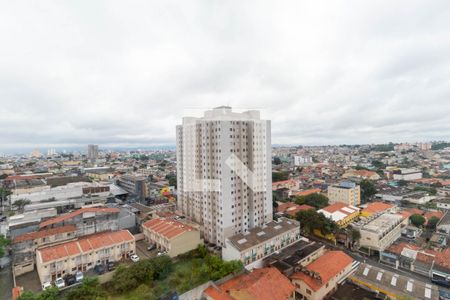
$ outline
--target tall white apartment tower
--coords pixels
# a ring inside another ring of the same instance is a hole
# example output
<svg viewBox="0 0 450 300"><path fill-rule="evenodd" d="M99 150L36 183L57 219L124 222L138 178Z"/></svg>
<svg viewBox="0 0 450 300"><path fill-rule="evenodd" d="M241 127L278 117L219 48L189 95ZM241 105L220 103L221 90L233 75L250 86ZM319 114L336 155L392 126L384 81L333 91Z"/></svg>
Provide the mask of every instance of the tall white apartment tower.
<svg viewBox="0 0 450 300"><path fill-rule="evenodd" d="M271 157L271 129L269 120L261 120L259 111L248 111L240 113L232 112L232 108L222 106L205 112L203 117L198 118L188 117L183 118L182 125L177 125L177 167L178 209L190 219L200 224L204 239L209 242L223 246L227 237L240 233L244 233L253 227L260 226L272 220Z"/></svg>
<svg viewBox="0 0 450 300"><path fill-rule="evenodd" d="M98 156L98 145L89 144L88 147L87 157L90 162L93 163L97 160Z"/></svg>

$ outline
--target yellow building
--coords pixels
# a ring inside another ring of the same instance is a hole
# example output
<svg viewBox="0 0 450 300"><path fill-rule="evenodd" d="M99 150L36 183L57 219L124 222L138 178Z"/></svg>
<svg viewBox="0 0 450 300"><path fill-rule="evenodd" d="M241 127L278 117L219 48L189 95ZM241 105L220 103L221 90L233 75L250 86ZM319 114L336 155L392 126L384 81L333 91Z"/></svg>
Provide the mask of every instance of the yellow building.
<svg viewBox="0 0 450 300"><path fill-rule="evenodd" d="M335 222L341 228L345 227L359 217L360 208L355 207L350 205L350 206L338 202L338 203L333 204L319 210L318 212L323 214L329 219Z"/></svg>

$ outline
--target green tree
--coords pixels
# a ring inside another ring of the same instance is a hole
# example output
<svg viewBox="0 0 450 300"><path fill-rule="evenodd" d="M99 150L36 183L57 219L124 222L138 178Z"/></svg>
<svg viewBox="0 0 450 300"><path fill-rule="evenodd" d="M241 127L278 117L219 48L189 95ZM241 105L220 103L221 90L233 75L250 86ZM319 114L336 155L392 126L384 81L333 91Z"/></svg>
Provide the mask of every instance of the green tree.
<svg viewBox="0 0 450 300"><path fill-rule="evenodd" d="M361 237L360 231L355 229L352 229L351 232L351 237L353 242L359 241Z"/></svg>
<svg viewBox="0 0 450 300"><path fill-rule="evenodd" d="M282 162L280 158L278 157L274 157L273 160L273 164L276 165L280 165Z"/></svg>
<svg viewBox="0 0 450 300"><path fill-rule="evenodd" d="M417 227L421 227L425 222L426 221L424 217L422 215L418 214L414 214L410 216L410 220L413 225Z"/></svg>
<svg viewBox="0 0 450 300"><path fill-rule="evenodd" d="M437 224L440 220L438 217L434 216L430 218L427 223L427 227L432 228L430 229L435 229Z"/></svg>
<svg viewBox="0 0 450 300"><path fill-rule="evenodd" d="M106 294L102 289L99 283L98 278L94 277L85 277L81 285L77 287L70 290L67 294L65 298L68 300L85 300L104 299L106 298Z"/></svg>
<svg viewBox="0 0 450 300"><path fill-rule="evenodd" d="M398 183L399 186L407 186L408 184L408 182L402 179L403 180L399 180Z"/></svg>
<svg viewBox="0 0 450 300"><path fill-rule="evenodd" d="M9 245L10 244L10 240L6 238L3 234L0 234L0 258L4 256L5 252L5 247Z"/></svg>
<svg viewBox="0 0 450 300"><path fill-rule="evenodd" d="M11 204L15 207L20 211L23 211L24 207L29 204L31 203L31 201L27 199L19 199L15 201Z"/></svg>
<svg viewBox="0 0 450 300"><path fill-rule="evenodd" d="M317 211L310 209L312 210L301 211L297 213L297 219L300 223L302 228L306 233L310 233L314 230L320 230L322 234L326 235L328 234L332 234L337 232L338 228L337 224L333 221L327 218L321 213L315 212Z"/></svg>
<svg viewBox="0 0 450 300"><path fill-rule="evenodd" d="M329 205L329 201L328 197L322 194L316 193L314 193L309 195L303 196L296 196L294 202L300 205L305 204L312 206L317 209L320 209Z"/></svg>
<svg viewBox="0 0 450 300"><path fill-rule="evenodd" d="M19 296L18 300L55 300L60 299L59 294L59 289L56 287L52 287L47 289L40 293L36 294L30 291L27 291L23 292L21 296Z"/></svg>
<svg viewBox="0 0 450 300"><path fill-rule="evenodd" d="M290 179L289 178L289 172L272 172L272 182L276 182L286 180Z"/></svg>
<svg viewBox="0 0 450 300"><path fill-rule="evenodd" d="M377 190L371 180L364 179L360 181L361 195L362 200L364 203L371 199L377 192Z"/></svg>

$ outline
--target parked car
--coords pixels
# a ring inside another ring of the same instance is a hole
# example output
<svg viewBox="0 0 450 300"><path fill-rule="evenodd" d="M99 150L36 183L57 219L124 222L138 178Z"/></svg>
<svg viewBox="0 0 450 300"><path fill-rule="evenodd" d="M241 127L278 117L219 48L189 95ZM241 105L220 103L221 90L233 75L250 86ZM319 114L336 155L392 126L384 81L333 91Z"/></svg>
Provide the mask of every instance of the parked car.
<svg viewBox="0 0 450 300"><path fill-rule="evenodd" d="M77 282L75 276L73 275L67 275L65 278L65 282L66 286L69 286L75 284Z"/></svg>
<svg viewBox="0 0 450 300"><path fill-rule="evenodd" d="M94 267L94 271L99 275L104 274L106 271L106 269L104 265L100 264L99 264Z"/></svg>
<svg viewBox="0 0 450 300"><path fill-rule="evenodd" d="M55 281L55 286L59 288L62 288L66 286L64 279L60 277L58 277Z"/></svg>
<svg viewBox="0 0 450 300"><path fill-rule="evenodd" d="M108 271L111 271L115 269L116 265L115 263L110 261L110 262L107 263L107 267Z"/></svg>
<svg viewBox="0 0 450 300"><path fill-rule="evenodd" d="M133 262L137 262L141 259L135 254L134 254L130 256L130 258Z"/></svg>
<svg viewBox="0 0 450 300"><path fill-rule="evenodd" d="M156 249L156 244L152 244L148 246L147 249L148 251L152 251L152 250Z"/></svg>
<svg viewBox="0 0 450 300"><path fill-rule="evenodd" d="M44 282L42 285L42 290L45 290L52 287L52 286L51 282Z"/></svg>
<svg viewBox="0 0 450 300"><path fill-rule="evenodd" d="M84 276L83 272L79 271L78 272L77 271L75 275L76 281L77 282L81 282L83 280Z"/></svg>
<svg viewBox="0 0 450 300"><path fill-rule="evenodd" d="M165 251L161 251L163 252L159 252L158 251L157 256L162 256L167 254L167 252Z"/></svg>

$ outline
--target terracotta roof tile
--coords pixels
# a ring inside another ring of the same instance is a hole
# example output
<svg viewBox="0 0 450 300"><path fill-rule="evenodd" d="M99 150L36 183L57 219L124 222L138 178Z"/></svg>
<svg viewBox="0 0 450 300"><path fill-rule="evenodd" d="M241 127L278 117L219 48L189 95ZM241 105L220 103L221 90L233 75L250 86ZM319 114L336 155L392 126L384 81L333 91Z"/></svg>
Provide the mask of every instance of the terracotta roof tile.
<svg viewBox="0 0 450 300"><path fill-rule="evenodd" d="M282 300L289 299L295 290L295 288L291 282L276 268L264 268L260 269L255 269L250 273L243 274L231 279L216 287L210 287L205 290L205 294L215 300L245 299L249 300L253 299L258 300Z"/></svg>
<svg viewBox="0 0 450 300"><path fill-rule="evenodd" d="M342 251L329 251L308 265L306 266L306 270L319 274L322 280L320 281L302 272L297 272L292 275L292 278L295 279L301 280L306 283L309 287L315 291L317 291L331 279L353 262L353 259Z"/></svg>
<svg viewBox="0 0 450 300"><path fill-rule="evenodd" d="M82 254L93 250L107 247L128 241L132 241L135 239L128 230L122 230L120 231L100 233L84 237L76 241L67 242L57 245L39 249L37 250L40 254L44 263L49 261L62 259L68 257Z"/></svg>
<svg viewBox="0 0 450 300"><path fill-rule="evenodd" d="M68 225L60 227L52 228L46 230L42 230L28 233L15 237L12 242L13 244L20 243L26 241L33 240L54 235L59 234L70 232L75 232L76 230L76 226L74 225Z"/></svg>
<svg viewBox="0 0 450 300"><path fill-rule="evenodd" d="M394 207L394 205L381 202L374 202L368 204L367 207L362 210L363 214L364 212L373 213L371 214L385 211Z"/></svg>
<svg viewBox="0 0 450 300"><path fill-rule="evenodd" d="M194 228L178 221L172 219L160 218L155 218L144 223L143 226L144 227L161 235L169 239L171 239L183 233L194 230Z"/></svg>
<svg viewBox="0 0 450 300"><path fill-rule="evenodd" d="M41 228L57 223L70 219L80 214L88 212L109 213L119 213L121 209L115 208L104 208L92 207L90 208L82 208L67 214L56 217L45 221L40 223L39 227Z"/></svg>

